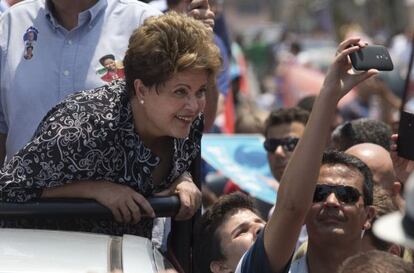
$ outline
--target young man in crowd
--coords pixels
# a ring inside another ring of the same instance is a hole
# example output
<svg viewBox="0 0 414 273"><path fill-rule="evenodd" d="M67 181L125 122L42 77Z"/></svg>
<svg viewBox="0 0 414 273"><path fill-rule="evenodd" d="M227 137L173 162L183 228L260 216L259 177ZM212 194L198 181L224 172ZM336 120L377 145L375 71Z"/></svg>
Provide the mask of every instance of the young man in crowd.
<svg viewBox="0 0 414 273"><path fill-rule="evenodd" d="M272 174L277 181L281 181L282 176L296 146L299 140L302 136L305 130L305 127L309 117L309 112L298 107L294 107L290 108L283 108L272 111L265 121L264 128L264 133L265 139L264 146L266 151L269 164Z"/></svg>
<svg viewBox="0 0 414 273"><path fill-rule="evenodd" d="M331 120L334 116L338 101L357 84L377 73L374 69L356 75L349 71L351 67L348 55L366 45L357 38L351 38L340 44L338 48L336 58L329 69L322 88L302 137L299 142L282 176L274 213L267 224L253 211L244 205L237 207L219 203L208 210L202 217L198 225L195 254L197 266L201 272L287 272L300 230L311 207L313 216L318 217L328 200L344 197L343 192L353 194L352 201L358 204L357 208L352 208L352 223L362 222L365 217L365 210L361 208L365 202L362 199L362 175L358 175L358 170L352 172L355 177L353 188L348 189L338 184L337 169L342 175L344 167L340 165L321 169L325 184L333 184L321 187L316 204L312 202L319 175L323 152L327 144L330 131ZM328 175L330 170L335 180ZM358 194L358 200L353 199ZM360 217L353 215L361 213Z"/></svg>

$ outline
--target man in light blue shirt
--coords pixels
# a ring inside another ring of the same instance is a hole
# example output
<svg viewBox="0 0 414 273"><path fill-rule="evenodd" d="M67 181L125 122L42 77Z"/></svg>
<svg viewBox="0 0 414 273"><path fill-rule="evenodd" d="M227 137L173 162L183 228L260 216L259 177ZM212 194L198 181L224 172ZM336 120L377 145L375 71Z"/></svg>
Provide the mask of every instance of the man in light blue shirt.
<svg viewBox="0 0 414 273"><path fill-rule="evenodd" d="M159 11L142 2L134 0L95 0L91 1L81 0L36 0L24 1L15 5L3 14L0 20L0 159L4 159L4 152L8 159L29 141L42 118L48 110L68 95L76 91L93 88L106 84L113 77L123 77L122 60L131 34L147 17L161 14ZM212 14L205 11L203 5L208 0L193 0L191 13L197 13L205 23ZM100 62L103 56L114 56L105 63Z"/></svg>

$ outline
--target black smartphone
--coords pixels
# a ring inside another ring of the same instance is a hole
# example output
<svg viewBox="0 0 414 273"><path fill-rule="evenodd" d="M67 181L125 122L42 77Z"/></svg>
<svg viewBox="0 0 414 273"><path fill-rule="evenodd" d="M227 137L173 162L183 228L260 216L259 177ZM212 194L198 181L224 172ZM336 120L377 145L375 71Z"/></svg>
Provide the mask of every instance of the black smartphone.
<svg viewBox="0 0 414 273"><path fill-rule="evenodd" d="M355 70L361 70L363 71L371 69L376 69L382 71L389 71L393 70L393 63L390 55L386 47L379 45L367 45L359 50L350 54L350 57L352 65Z"/></svg>
<svg viewBox="0 0 414 273"><path fill-rule="evenodd" d="M400 116L399 128L398 130L397 151L399 156L414 161L414 144L413 146L414 138L414 114L406 111L401 111Z"/></svg>

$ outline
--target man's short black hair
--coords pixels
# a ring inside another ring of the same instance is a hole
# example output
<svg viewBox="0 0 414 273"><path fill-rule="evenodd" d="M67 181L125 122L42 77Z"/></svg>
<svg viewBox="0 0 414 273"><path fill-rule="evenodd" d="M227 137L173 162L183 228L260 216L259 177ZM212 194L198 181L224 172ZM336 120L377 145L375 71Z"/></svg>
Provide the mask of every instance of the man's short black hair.
<svg viewBox="0 0 414 273"><path fill-rule="evenodd" d="M168 7L173 7L179 4L182 0L167 0L167 3Z"/></svg>
<svg viewBox="0 0 414 273"><path fill-rule="evenodd" d="M239 192L221 196L216 203L209 208L200 218L195 227L195 242L194 257L200 273L211 273L210 266L211 262L224 260L226 258L222 252L221 243L221 238L219 238L218 231L224 222L230 217L242 209L250 210L255 213L260 217L258 212L255 208L251 199L246 195Z"/></svg>
<svg viewBox="0 0 414 273"><path fill-rule="evenodd" d="M368 118L360 118L352 121L348 121L340 125L333 131L332 136L332 140L339 145L337 145L337 149L344 151L352 146L362 143L373 143L381 146L390 152L390 148L392 131L389 125L382 121Z"/></svg>
<svg viewBox="0 0 414 273"><path fill-rule="evenodd" d="M316 100L317 96L315 95L309 95L302 98L298 101L296 106L297 106L303 109L309 111L307 112L311 112L314 104Z"/></svg>
<svg viewBox="0 0 414 273"><path fill-rule="evenodd" d="M281 124L297 122L301 123L305 126L307 122L309 117L309 112L299 107L292 107L290 108L282 108L274 110L269 114L265 121L264 126L264 133L265 137L266 137L270 128Z"/></svg>
<svg viewBox="0 0 414 273"><path fill-rule="evenodd" d="M368 166L362 161L358 158L354 156L341 151L332 150L334 151L328 151L324 153L322 160L322 165L342 165L346 166L351 169L357 170L362 175L364 179L363 184L363 197L365 206L369 206L373 204L373 179L372 174Z"/></svg>

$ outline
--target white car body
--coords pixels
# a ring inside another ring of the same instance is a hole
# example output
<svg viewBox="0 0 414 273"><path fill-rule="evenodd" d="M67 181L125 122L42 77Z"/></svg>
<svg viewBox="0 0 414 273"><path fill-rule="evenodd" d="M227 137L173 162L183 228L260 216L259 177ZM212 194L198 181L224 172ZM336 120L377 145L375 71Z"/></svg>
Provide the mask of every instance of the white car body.
<svg viewBox="0 0 414 273"><path fill-rule="evenodd" d="M133 235L115 236L82 232L74 232L43 230L23 229L0 229L0 272L26 273L48 273L107 273L118 269L125 273L150 273L172 267L169 263L148 239Z"/></svg>

